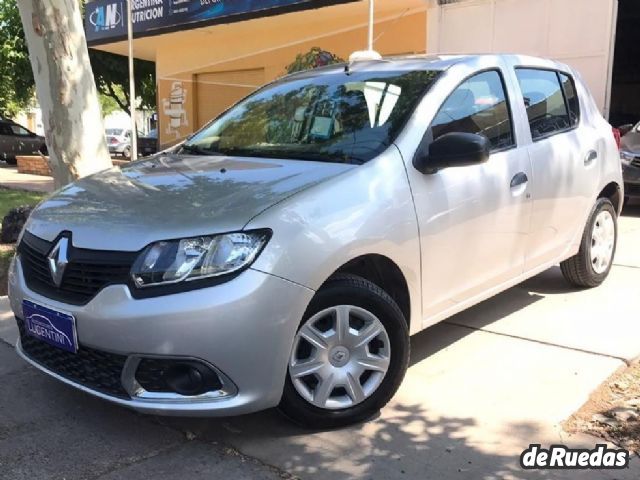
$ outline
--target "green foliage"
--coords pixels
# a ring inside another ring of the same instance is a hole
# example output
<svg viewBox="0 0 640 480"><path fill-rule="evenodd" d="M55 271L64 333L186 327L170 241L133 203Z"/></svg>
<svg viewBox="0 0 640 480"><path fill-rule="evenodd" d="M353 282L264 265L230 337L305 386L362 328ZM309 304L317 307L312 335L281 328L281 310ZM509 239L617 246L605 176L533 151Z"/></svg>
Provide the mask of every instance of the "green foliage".
<svg viewBox="0 0 640 480"><path fill-rule="evenodd" d="M332 53L321 49L320 47L312 47L308 52L297 55L294 61L286 67L286 70L289 74L331 64L339 63L343 63L345 60Z"/></svg>
<svg viewBox="0 0 640 480"><path fill-rule="evenodd" d="M41 201L47 194L39 192L25 191L24 190L10 189L0 187L0 222L9 211L13 208L26 205L35 205Z"/></svg>
<svg viewBox="0 0 640 480"><path fill-rule="evenodd" d="M21 21L16 0L0 0L0 115L11 117L28 106L34 95L34 80ZM128 58L123 56L95 50L88 50L92 67L104 115L120 108L129 114ZM153 62L135 59L134 63L136 90L136 95L141 98L141 107L155 109L156 99L155 66Z"/></svg>
<svg viewBox="0 0 640 480"><path fill-rule="evenodd" d="M16 1L10 0L0 0L0 115L10 117L27 107L33 96L34 86L32 71Z"/></svg>
<svg viewBox="0 0 640 480"><path fill-rule="evenodd" d="M100 93L99 96L99 100L103 117L105 117L116 111L117 111L121 108L119 106L113 98Z"/></svg>
<svg viewBox="0 0 640 480"><path fill-rule="evenodd" d="M90 50L90 61L99 93L112 99L120 109L130 114L128 70L128 58L124 56L96 50ZM136 94L141 100L140 107L154 109L156 105L155 63L134 58L135 85Z"/></svg>

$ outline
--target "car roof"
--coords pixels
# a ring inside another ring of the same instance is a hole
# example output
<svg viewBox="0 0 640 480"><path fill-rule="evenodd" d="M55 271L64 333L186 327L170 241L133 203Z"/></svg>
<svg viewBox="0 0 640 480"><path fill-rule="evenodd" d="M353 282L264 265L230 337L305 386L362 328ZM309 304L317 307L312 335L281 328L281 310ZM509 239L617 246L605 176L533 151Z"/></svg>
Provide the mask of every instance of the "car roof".
<svg viewBox="0 0 640 480"><path fill-rule="evenodd" d="M498 58L515 64L564 70L571 70L566 65L547 59L525 55L489 53L481 54L443 54L435 55L425 54L407 55L384 57L379 60L359 60L351 63L345 62L312 69L284 76L279 80L284 80L309 78L320 75L343 72L347 66L351 72L365 72L404 71L421 70L444 71L457 64L474 63L484 58L489 59L494 59Z"/></svg>

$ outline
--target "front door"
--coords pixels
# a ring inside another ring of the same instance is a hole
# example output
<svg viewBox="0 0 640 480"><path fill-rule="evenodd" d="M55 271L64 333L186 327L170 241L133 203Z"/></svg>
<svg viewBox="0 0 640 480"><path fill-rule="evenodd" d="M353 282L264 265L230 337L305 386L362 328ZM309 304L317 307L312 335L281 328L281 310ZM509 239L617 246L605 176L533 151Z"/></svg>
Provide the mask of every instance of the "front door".
<svg viewBox="0 0 640 480"><path fill-rule="evenodd" d="M14 155L31 155L37 152L39 146L37 138L33 133L21 126L13 123L10 127L12 135L12 142L14 146Z"/></svg>
<svg viewBox="0 0 640 480"><path fill-rule="evenodd" d="M501 72L497 69L481 72L467 79L454 90L440 108L427 132L433 139L450 132L483 133L491 142L492 150L489 160L485 164L443 169L434 174L420 174L415 170L410 175L421 237L423 304L424 326L431 324L481 295L520 275L523 271L531 209L530 191L531 165L526 148L518 148L511 119L509 102Z"/></svg>
<svg viewBox="0 0 640 480"><path fill-rule="evenodd" d="M4 160L13 158L15 155L15 146L14 142L13 133L9 125L4 123L0 125L0 159Z"/></svg>

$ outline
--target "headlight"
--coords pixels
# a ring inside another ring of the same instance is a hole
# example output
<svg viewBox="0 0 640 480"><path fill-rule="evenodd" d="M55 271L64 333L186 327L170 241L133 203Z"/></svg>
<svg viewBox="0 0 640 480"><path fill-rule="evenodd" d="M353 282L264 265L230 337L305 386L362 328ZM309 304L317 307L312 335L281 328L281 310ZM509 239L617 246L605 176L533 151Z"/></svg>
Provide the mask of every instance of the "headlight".
<svg viewBox="0 0 640 480"><path fill-rule="evenodd" d="M131 275L136 286L141 288L160 285L172 284L218 276L238 271L250 265L256 257L268 240L270 235L270 231L260 230L261 231L240 232L209 236L205 236L169 241L162 241L151 244L143 251L133 265Z"/></svg>
<svg viewBox="0 0 640 480"><path fill-rule="evenodd" d="M620 157L623 165L627 166L631 164L631 163L635 158L635 154L623 150L621 151L620 152Z"/></svg>

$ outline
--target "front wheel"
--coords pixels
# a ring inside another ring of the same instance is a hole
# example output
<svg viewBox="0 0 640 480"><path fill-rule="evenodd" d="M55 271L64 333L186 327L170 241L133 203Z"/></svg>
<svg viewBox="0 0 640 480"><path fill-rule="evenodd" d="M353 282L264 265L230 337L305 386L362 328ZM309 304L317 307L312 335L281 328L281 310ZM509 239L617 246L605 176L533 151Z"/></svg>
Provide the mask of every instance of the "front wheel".
<svg viewBox="0 0 640 480"><path fill-rule="evenodd" d="M594 287L600 285L607 277L612 267L617 241L617 213L611 201L606 198L599 198L590 215L583 235L579 252L574 256L566 260L560 264L561 270L565 278L571 283L580 287Z"/></svg>
<svg viewBox="0 0 640 480"><path fill-rule="evenodd" d="M287 378L279 408L284 414L295 422L311 428L336 428L368 419L387 403L396 392L406 372L409 356L409 338L407 324L398 306L389 295L373 283L355 275L342 275L329 280L317 293L309 304L294 340L289 362Z"/></svg>

